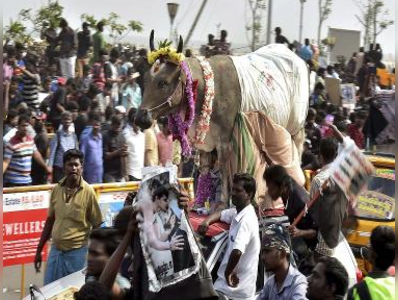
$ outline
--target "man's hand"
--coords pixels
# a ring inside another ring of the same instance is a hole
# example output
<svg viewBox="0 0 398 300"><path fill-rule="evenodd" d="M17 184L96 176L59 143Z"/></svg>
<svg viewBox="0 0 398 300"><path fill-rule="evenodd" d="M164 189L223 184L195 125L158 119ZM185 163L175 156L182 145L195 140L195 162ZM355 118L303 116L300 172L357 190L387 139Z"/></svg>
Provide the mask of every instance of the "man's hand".
<svg viewBox="0 0 398 300"><path fill-rule="evenodd" d="M178 237L176 233L172 236L172 237L170 241L170 250L172 251L179 250L183 250L184 244L184 239L182 235L178 235Z"/></svg>
<svg viewBox="0 0 398 300"><path fill-rule="evenodd" d="M137 220L137 215L140 211L140 209L138 208L134 210L131 215L130 218L127 230L128 233L131 234L138 232L139 230L138 226L139 220Z"/></svg>
<svg viewBox="0 0 398 300"><path fill-rule="evenodd" d="M239 279L236 274L237 273L232 272L231 274L227 274L227 272L225 275L227 284L229 285L227 286L233 287L237 287L239 283Z"/></svg>
<svg viewBox="0 0 398 300"><path fill-rule="evenodd" d="M37 251L35 257L34 262L34 266L37 274L38 273L39 273L41 268L42 262L42 258L41 251Z"/></svg>
<svg viewBox="0 0 398 300"><path fill-rule="evenodd" d="M203 235L205 235L209 227L209 223L205 220L199 225L198 230L198 232Z"/></svg>
<svg viewBox="0 0 398 300"><path fill-rule="evenodd" d="M302 235L302 231L296 228L298 227L295 226L290 226L289 228L289 232L292 238L294 238L301 237Z"/></svg>
<svg viewBox="0 0 398 300"><path fill-rule="evenodd" d="M188 195L185 191L182 190L180 196L178 198L178 205L181 209L185 209L184 210L188 208L188 204L190 201L190 199Z"/></svg>

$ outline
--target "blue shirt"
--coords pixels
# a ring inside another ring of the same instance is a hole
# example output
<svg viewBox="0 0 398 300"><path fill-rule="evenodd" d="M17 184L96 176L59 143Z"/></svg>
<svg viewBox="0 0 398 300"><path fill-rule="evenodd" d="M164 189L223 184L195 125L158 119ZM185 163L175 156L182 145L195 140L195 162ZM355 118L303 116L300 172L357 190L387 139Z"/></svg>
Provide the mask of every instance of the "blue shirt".
<svg viewBox="0 0 398 300"><path fill-rule="evenodd" d="M91 133L82 138L80 144L80 150L84 153L83 176L84 180L91 184L96 183L103 183L103 144L102 135L100 132L96 137Z"/></svg>
<svg viewBox="0 0 398 300"><path fill-rule="evenodd" d="M307 278L297 270L297 269L290 265L288 272L282 287L278 292L277 285L275 278L275 275L273 275L267 280L265 285L257 300L307 300L306 296L308 283L307 282Z"/></svg>
<svg viewBox="0 0 398 300"><path fill-rule="evenodd" d="M305 45L301 47L300 52L300 57L305 61L307 61L312 59L313 54L312 50L311 50L309 45L307 46Z"/></svg>

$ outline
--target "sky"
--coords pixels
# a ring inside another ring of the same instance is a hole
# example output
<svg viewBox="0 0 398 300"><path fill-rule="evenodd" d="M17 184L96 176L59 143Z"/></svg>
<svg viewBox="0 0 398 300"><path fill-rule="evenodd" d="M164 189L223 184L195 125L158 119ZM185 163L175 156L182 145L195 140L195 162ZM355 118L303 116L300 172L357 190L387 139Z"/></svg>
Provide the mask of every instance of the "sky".
<svg viewBox="0 0 398 300"><path fill-rule="evenodd" d="M103 0L58 0L64 7L64 16L69 22L72 28L78 28L81 22L80 15L84 13L92 14L99 18L107 16L110 12L114 12L121 16L121 21L136 20L143 22L144 29L142 33L130 37L138 43L143 43L149 36L150 30L155 29L155 36L159 39L169 37L170 21L166 4L171 1L179 4L177 15L174 23L179 34L185 39L203 0L113 0L109 1ZM217 34L219 28L228 30L228 40L232 43L232 48L237 48L248 45L247 34L245 29L246 23L249 19L247 0L208 0L204 10L192 36L191 41L206 41L209 33ZM300 0L273 0L271 29L277 26L282 28L284 35L290 40L298 40L299 30ZM324 23L322 34L323 38L327 36L328 27L362 30L362 26L354 15L361 14L356 2L365 0L334 0L330 17ZM304 7L303 38L316 39L318 18L318 0L307 0ZM24 8L37 8L49 0L8 0L3 2L3 26L7 25L10 18L15 19L19 11ZM385 55L391 54L395 58L395 49L396 25L394 24L380 34L377 41L382 45ZM390 11L389 18L395 19L395 0L384 0L385 6ZM266 28L266 12L263 21ZM263 41L267 33L263 32ZM270 38L274 40L274 34Z"/></svg>

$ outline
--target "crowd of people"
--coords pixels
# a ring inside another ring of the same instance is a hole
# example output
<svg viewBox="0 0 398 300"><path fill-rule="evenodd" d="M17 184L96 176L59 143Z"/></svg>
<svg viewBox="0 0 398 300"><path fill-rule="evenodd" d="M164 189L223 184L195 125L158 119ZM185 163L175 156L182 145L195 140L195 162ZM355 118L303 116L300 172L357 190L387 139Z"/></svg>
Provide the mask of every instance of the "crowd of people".
<svg viewBox="0 0 398 300"><path fill-rule="evenodd" d="M33 53L20 44L6 46L3 67L4 103L7 115L3 128L3 177L5 186L22 186L51 183L56 184L51 194L49 212L37 250L35 261L36 271L41 269L43 248L51 238L52 244L45 274L45 285L79 270L87 264L85 285L74 296L76 300L131 299L136 291L131 281L130 264L137 263L138 257L133 257L131 249L138 232L138 211L127 205L116 218L114 228L100 228L103 219L96 196L91 184L108 182L141 181L143 167L177 165L181 177L193 176L195 160L183 161L179 142L173 140L167 117L160 117L150 128L143 131L134 123L144 92L144 75L150 69L145 48L132 53L118 47L107 48L103 34L105 23L99 22L96 26L96 32L91 34L89 23L82 23L82 31L76 34L65 19L61 19L59 33L53 28L44 29L41 36L48 44L45 53ZM373 265L373 270L364 281L349 289L347 272L341 262L332 257L335 250L319 230L319 221L308 213L294 226L286 227L279 225L269 226L260 239L257 207L252 204L256 191L256 181L248 174L234 174L231 195L233 208L213 211L199 226L199 233L205 234L211 224L221 221L230 224L227 249L223 255L214 287L221 299L253 299L255 295L258 265L261 258L267 271L273 274L266 282L257 300L284 299L343 299L348 294L349 299L361 299L364 292L381 299L391 299L394 281L387 271L395 262L395 233L390 227L379 226L372 232L369 258ZM309 200L330 176L330 166L341 150L354 142L361 150L376 141L366 128L373 97L378 90L394 86L377 86L376 68L383 68L381 46L371 47L367 53L362 49L351 57L347 65L338 64L324 68L315 65L313 61L319 53L308 40L298 49L282 35L282 29L277 26L275 42L285 44L309 64L312 76L310 106L305 126L306 136L302 158L302 170L320 170L312 181L309 195L279 164L267 168L263 176L272 202L282 198L285 214L292 225ZM325 85L325 77L351 81L359 87L356 111L331 104ZM218 41L210 33L208 44L201 48L201 54L207 57L218 54L230 54L230 44L226 41L227 31L223 30ZM214 203L219 198L221 183L217 162L217 153L213 151L210 165L211 193L209 200ZM308 271L296 263L304 260L309 253L315 254L316 264ZM160 209L158 203L167 200L167 194L153 193L154 213ZM183 191L178 200L179 206L188 211L189 198ZM49 139L49 131L53 131L53 138ZM347 201L347 207L354 206ZM45 98L40 100L43 91Z"/></svg>
<svg viewBox="0 0 398 300"><path fill-rule="evenodd" d="M62 161L63 154L70 149L80 149L86 157L83 176L88 183L117 182L141 179L141 169L145 166L151 166L173 164L180 165L181 159L179 143L173 141L166 117L143 132L133 123L137 109L141 103L144 89L143 76L149 68L145 48L134 54L124 51L122 55L117 47L111 49L108 54L102 33L104 24L98 23L96 33L91 36L88 24L83 23L81 32L76 35L70 28L66 20L62 19L60 23L61 30L58 36L52 30L46 29L43 34L49 44L42 58L19 44L6 46L4 66L4 101L7 117L4 123L3 140L5 154L3 160L3 172L6 186L18 186L44 184L48 182L57 182L64 176ZM93 63L89 62L88 53L93 50ZM59 55L55 57L54 50L59 45ZM43 91L46 99L38 99ZM49 131L53 131L53 138L48 137ZM22 150L24 155L17 155Z"/></svg>

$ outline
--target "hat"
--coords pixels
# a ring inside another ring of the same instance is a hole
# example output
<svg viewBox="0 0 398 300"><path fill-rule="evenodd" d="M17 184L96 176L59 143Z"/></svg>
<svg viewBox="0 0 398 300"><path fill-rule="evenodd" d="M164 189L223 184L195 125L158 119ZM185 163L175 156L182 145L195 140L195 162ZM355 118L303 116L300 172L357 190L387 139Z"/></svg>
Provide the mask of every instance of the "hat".
<svg viewBox="0 0 398 300"><path fill-rule="evenodd" d="M139 77L140 76L139 72L136 72L129 75L130 80L131 79L134 79Z"/></svg>
<svg viewBox="0 0 398 300"><path fill-rule="evenodd" d="M120 105L118 106L116 106L115 109L117 112L125 114L126 112L126 108L124 106Z"/></svg>
<svg viewBox="0 0 398 300"><path fill-rule="evenodd" d="M290 254L291 250L291 242L289 233L286 227L283 226L279 224L273 224L266 227L264 233L263 231L262 243L261 247L264 248L275 248L279 250L283 250Z"/></svg>

